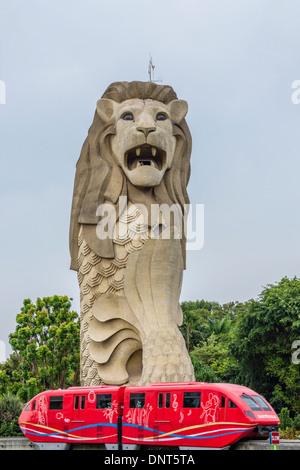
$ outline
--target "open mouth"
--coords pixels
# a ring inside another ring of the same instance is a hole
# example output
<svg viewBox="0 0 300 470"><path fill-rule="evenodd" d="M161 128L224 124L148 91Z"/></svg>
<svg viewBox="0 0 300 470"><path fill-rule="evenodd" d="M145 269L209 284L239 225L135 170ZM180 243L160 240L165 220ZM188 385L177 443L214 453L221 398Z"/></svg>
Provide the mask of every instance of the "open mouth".
<svg viewBox="0 0 300 470"><path fill-rule="evenodd" d="M139 167L150 166L155 168L161 170L165 164L166 152L154 146L147 145L144 145L133 148L126 152L125 157L125 164L129 170L133 170Z"/></svg>

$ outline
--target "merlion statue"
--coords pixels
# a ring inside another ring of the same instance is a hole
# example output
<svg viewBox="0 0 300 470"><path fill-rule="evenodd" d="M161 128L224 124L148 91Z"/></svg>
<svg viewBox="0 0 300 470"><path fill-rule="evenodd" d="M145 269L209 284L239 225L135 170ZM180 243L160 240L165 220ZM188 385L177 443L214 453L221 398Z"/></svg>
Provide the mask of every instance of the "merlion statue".
<svg viewBox="0 0 300 470"><path fill-rule="evenodd" d="M185 209L189 202L186 188L190 173L191 136L185 120L187 102L178 99L172 88L150 82L117 82L110 85L97 103L94 119L82 148L76 168L70 228L71 269L77 270L80 289L81 353L81 385L116 384L147 384L157 382L174 382L194 380L193 368L182 336L178 327L182 321L182 313L179 302L185 258L186 239L182 223Z"/></svg>

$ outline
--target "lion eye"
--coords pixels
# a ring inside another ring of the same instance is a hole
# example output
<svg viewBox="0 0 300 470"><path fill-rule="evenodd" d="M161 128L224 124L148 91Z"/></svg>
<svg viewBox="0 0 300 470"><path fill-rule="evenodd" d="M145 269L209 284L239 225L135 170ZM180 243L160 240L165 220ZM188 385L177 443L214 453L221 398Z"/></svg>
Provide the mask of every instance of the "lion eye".
<svg viewBox="0 0 300 470"><path fill-rule="evenodd" d="M163 121L167 119L166 115L163 113L158 113L156 117L156 120L159 121Z"/></svg>
<svg viewBox="0 0 300 470"><path fill-rule="evenodd" d="M123 120L127 120L128 121L133 120L133 114L131 113L125 113L123 116Z"/></svg>

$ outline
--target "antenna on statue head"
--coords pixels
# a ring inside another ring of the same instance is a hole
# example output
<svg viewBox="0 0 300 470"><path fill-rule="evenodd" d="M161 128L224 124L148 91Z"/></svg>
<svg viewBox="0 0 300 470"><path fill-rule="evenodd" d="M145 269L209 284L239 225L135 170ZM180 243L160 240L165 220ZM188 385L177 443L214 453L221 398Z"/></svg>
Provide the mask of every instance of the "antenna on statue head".
<svg viewBox="0 0 300 470"><path fill-rule="evenodd" d="M159 78L155 80L154 77L154 73L155 65L153 65L151 53L150 54L150 58L148 67L148 71L149 81L152 82L162 82L162 78L160 76Z"/></svg>
<svg viewBox="0 0 300 470"><path fill-rule="evenodd" d="M149 59L148 70L149 80L151 83L152 79L152 71L154 66L153 66L151 54L150 56L150 61Z"/></svg>

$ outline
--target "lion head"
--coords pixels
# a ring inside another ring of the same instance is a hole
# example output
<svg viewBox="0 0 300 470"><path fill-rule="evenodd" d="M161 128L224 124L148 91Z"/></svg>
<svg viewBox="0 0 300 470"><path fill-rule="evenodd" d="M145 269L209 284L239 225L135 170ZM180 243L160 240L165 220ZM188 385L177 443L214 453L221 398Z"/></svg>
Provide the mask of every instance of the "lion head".
<svg viewBox="0 0 300 470"><path fill-rule="evenodd" d="M85 226L86 236L93 249L100 257L113 258L112 245L109 240L97 240L95 227L98 223L97 207L105 202L116 205L120 196L125 195L133 202L141 202L154 201L159 204L165 203L169 205L178 204L182 207L190 202L186 190L190 174L191 137L185 118L187 111L187 102L178 99L172 87L148 82L133 82L116 82L110 85L97 103L94 119L82 148L81 154L77 163L72 206L70 232L71 269L77 269L77 239L80 225ZM183 250L185 245L185 240L183 240Z"/></svg>

